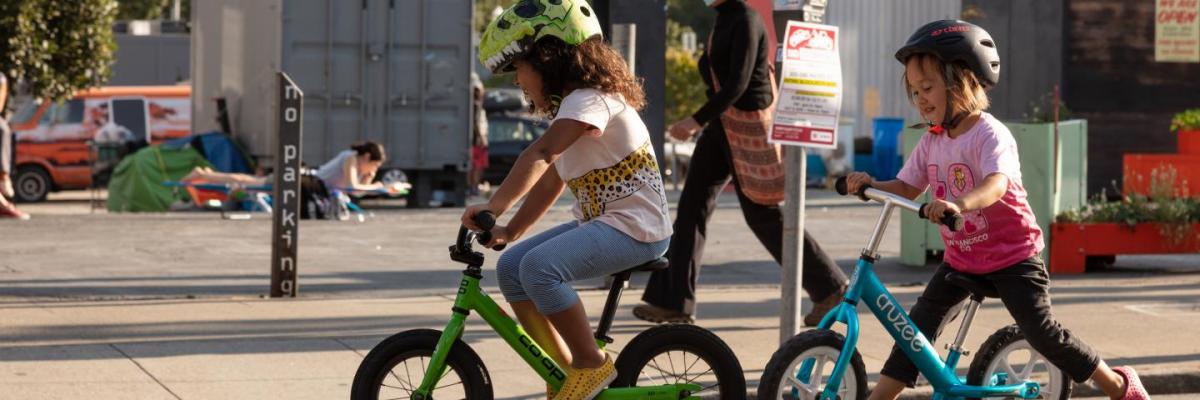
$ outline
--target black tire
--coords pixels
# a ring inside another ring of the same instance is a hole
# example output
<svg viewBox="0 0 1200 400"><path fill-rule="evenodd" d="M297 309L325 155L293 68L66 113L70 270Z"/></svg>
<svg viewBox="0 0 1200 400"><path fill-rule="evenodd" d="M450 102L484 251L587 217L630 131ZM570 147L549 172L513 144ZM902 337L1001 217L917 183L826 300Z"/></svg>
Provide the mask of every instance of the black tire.
<svg viewBox="0 0 1200 400"><path fill-rule="evenodd" d="M828 365L824 370L831 372L834 364L841 353L845 340L841 334L828 330L811 330L798 334L790 339L774 353L765 368L758 389L758 399L792 399L792 393L780 393L784 382L797 373L802 361L818 354L823 355ZM845 386L847 399L867 399L867 383L865 367L861 356L856 350L851 359L848 372L842 382ZM823 385L818 390L824 390Z"/></svg>
<svg viewBox="0 0 1200 400"><path fill-rule="evenodd" d="M49 174L45 169L40 166L34 165L25 165L17 168L13 178L14 194L14 198L15 202L28 203L41 202L46 200L48 193L54 188L54 183Z"/></svg>
<svg viewBox="0 0 1200 400"><path fill-rule="evenodd" d="M693 325L679 324L669 324L656 326L640 333L622 350L615 363L619 375L611 387L629 387L690 382L698 384L707 389L692 395L704 399L745 400L747 392L742 368L736 356L726 343L710 331ZM654 377L642 381L643 373L648 368L655 373ZM671 362L670 366L658 365L663 356ZM678 365L673 364L676 352L683 357ZM705 371L702 366L697 366L699 361L706 363L709 368ZM688 362L688 354L695 358Z"/></svg>
<svg viewBox="0 0 1200 400"><path fill-rule="evenodd" d="M991 335L981 346L970 366L967 377L967 384L981 386L990 381L991 370L999 367L997 357L1005 356L1015 350L1028 352L1037 355L1046 370L1044 374L1050 378L1049 385L1041 380L1037 382L1042 385L1043 391L1038 398L1043 399L1064 400L1069 399L1072 391L1072 381L1066 373L1056 367L1035 351L1031 347L1016 324L1001 328Z"/></svg>
<svg viewBox="0 0 1200 400"><path fill-rule="evenodd" d="M397 386L389 386L396 395L385 398L409 398L402 396L405 384L411 382L410 389L418 386L425 373L423 367L419 372L410 368L403 381L398 375L403 371L392 372L393 368L414 357L425 357L421 361L425 362L432 354L442 334L439 330L419 329L398 333L384 340L374 347L363 360L354 378L351 393L351 400L377 400L388 376L396 377ZM447 357L447 373L438 384L438 388L448 386L446 379L453 379L450 375L457 374L462 384L460 389L456 387L452 397L439 396L435 390L431 399L493 399L493 392L489 374L479 356L467 345L460 340L456 340Z"/></svg>

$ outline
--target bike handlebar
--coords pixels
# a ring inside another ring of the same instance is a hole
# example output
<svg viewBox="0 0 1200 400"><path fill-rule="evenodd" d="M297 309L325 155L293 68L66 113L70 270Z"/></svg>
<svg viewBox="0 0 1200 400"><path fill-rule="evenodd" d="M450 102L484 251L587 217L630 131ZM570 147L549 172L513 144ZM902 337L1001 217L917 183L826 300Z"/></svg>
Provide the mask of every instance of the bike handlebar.
<svg viewBox="0 0 1200 400"><path fill-rule="evenodd" d="M489 211L483 211L475 215L474 221L483 231L477 234L473 234L466 226L461 226L456 243L457 249L465 249L469 248L470 242L473 238L477 239L480 244L485 244L493 240L490 231L496 224L496 219L494 214ZM506 245L494 246L494 250L501 251L505 249Z"/></svg>
<svg viewBox="0 0 1200 400"><path fill-rule="evenodd" d="M928 203L918 204L909 200L894 194L873 188L869 185L864 184L860 186L859 190L853 194L864 201L873 200L882 203L889 204L893 204L917 213L920 218L925 219L931 219L925 212ZM945 226L951 231L957 231L963 228L965 221L961 214L955 214L947 210L944 215L937 221ZM845 177L840 177L835 183L835 189L839 194L844 196L850 194L848 191L847 182Z"/></svg>
<svg viewBox="0 0 1200 400"><path fill-rule="evenodd" d="M474 220L479 227L483 229L483 230L478 237L479 244L485 244L492 241L492 235L489 231L496 225L496 217L491 211L483 211L475 215ZM506 244L502 244L494 247L494 250L501 251L506 248Z"/></svg>

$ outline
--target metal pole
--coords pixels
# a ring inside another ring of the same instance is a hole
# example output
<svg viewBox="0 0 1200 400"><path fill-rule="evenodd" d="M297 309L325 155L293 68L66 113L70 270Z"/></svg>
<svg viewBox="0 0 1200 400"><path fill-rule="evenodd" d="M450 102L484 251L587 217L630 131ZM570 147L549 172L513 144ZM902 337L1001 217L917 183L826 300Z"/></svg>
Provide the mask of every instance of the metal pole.
<svg viewBox="0 0 1200 400"><path fill-rule="evenodd" d="M781 300L780 343L785 342L798 332L802 326L800 291L802 287L804 218L807 159L807 148L798 146L785 146L785 200L783 212L783 239ZM795 2L777 2L774 14L774 22L780 50L777 54L777 82L782 83L782 50L785 40L785 30L788 19L799 19L807 22L822 23L828 0L807 0ZM796 5L788 3L803 3L798 11Z"/></svg>
<svg viewBox="0 0 1200 400"><path fill-rule="evenodd" d="M800 290L802 286L803 257L804 207L807 150L805 147L785 146L785 174L786 180L785 189L786 193L783 214L783 249L782 258L783 274L781 294L782 307L780 325L780 343L785 342L798 332L802 326Z"/></svg>

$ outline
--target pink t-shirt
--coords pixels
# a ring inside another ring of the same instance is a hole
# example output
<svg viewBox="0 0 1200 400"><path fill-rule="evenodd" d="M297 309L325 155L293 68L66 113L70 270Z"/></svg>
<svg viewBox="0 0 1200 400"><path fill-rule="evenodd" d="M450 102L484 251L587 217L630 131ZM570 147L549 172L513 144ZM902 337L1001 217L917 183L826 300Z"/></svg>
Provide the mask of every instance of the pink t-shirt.
<svg viewBox="0 0 1200 400"><path fill-rule="evenodd" d="M1027 200L1027 195L1022 183L1017 145L1009 130L990 114L984 112L978 122L964 134L952 139L945 135L925 134L897 176L899 180L922 190L932 187L934 197L952 201L970 191L990 174L999 173L1007 176L1008 188L1000 200L986 208L964 213L965 228L954 233L942 225L941 234L946 246L945 261L954 269L968 273L981 274L997 271L1039 254L1043 248L1042 234Z"/></svg>

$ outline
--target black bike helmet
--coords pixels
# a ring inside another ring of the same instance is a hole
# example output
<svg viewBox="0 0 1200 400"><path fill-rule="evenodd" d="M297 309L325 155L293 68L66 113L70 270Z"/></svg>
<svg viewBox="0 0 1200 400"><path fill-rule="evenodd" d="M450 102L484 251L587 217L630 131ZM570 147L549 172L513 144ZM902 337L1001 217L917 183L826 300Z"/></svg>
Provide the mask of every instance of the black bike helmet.
<svg viewBox="0 0 1200 400"><path fill-rule="evenodd" d="M960 20L942 20L926 24L913 33L903 47L894 54L900 63L905 64L910 56L921 53L932 54L947 64L963 61L987 89L993 87L998 83L1000 74L1000 58L994 41L988 32L979 26Z"/></svg>
<svg viewBox="0 0 1200 400"><path fill-rule="evenodd" d="M951 65L957 62L965 64L975 75L985 89L990 89L998 83L1000 74L1000 58L993 39L987 31L976 25L960 20L941 20L926 24L913 33L902 48L896 52L895 57L902 64L906 64L910 56L917 54L930 54L941 60L945 65L945 76L948 84L952 81ZM939 134L956 127L961 120L966 117L966 113L951 114L952 107L951 98L947 96L947 105L942 123L936 126L930 123L930 133Z"/></svg>

